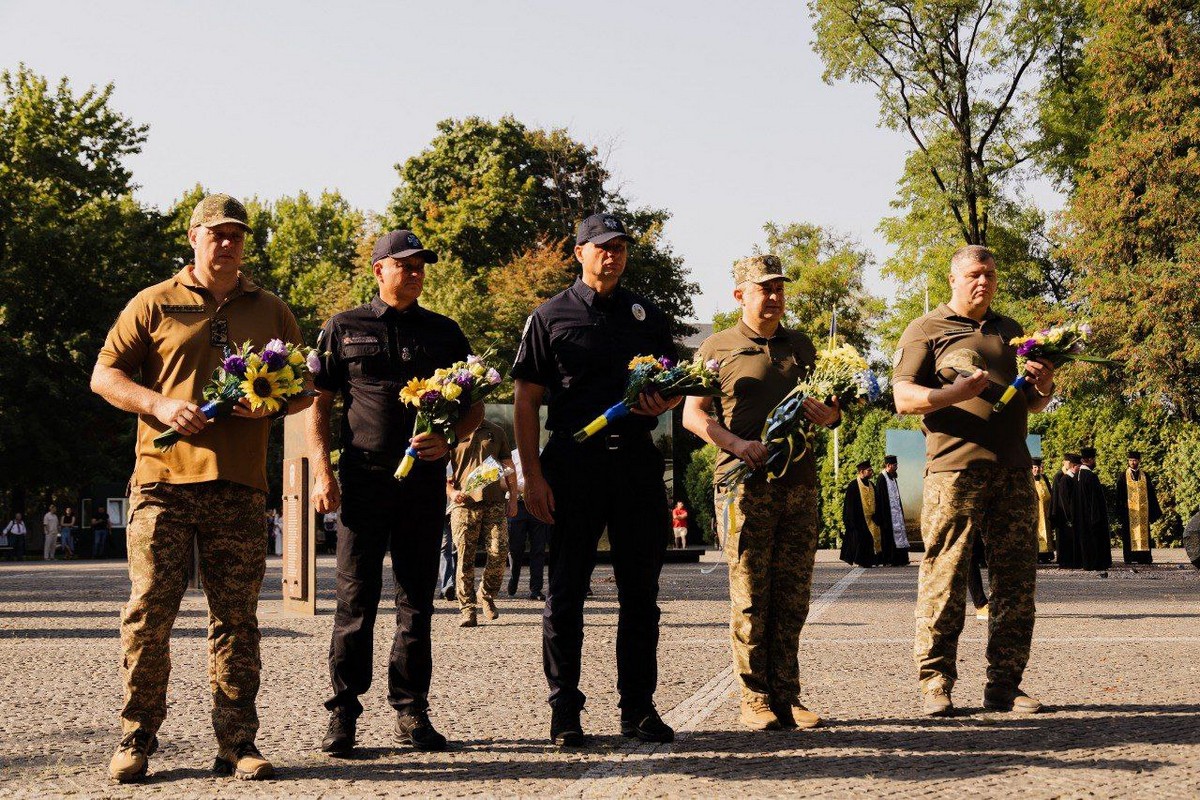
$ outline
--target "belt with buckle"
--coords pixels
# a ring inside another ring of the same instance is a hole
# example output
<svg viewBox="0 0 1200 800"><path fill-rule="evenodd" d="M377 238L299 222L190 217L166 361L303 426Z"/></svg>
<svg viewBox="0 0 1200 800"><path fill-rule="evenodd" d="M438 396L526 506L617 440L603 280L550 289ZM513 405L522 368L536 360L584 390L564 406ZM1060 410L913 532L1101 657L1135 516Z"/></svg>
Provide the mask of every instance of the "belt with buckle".
<svg viewBox="0 0 1200 800"><path fill-rule="evenodd" d="M575 446L583 448L616 451L635 445L642 445L649 444L652 440L649 432L641 431L637 432L613 433L601 432L580 443L575 441L569 434L563 434L562 438Z"/></svg>

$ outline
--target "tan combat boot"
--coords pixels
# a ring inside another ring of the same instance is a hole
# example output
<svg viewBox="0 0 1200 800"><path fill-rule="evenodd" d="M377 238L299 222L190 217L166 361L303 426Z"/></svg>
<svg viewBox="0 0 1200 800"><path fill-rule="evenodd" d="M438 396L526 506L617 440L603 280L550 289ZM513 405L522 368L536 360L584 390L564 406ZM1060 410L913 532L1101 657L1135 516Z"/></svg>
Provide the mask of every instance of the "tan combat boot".
<svg viewBox="0 0 1200 800"><path fill-rule="evenodd" d="M949 691L943 687L936 687L922 693L922 715L935 717L952 716L954 709Z"/></svg>
<svg viewBox="0 0 1200 800"><path fill-rule="evenodd" d="M214 775L225 777L232 776L240 780L266 780L274 777L274 767L259 751L253 743L245 743L238 746L231 752L222 752L217 756L212 769Z"/></svg>
<svg viewBox="0 0 1200 800"><path fill-rule="evenodd" d="M464 628L469 627L476 627L478 623L477 620L477 611L473 608L466 608L461 610L459 626Z"/></svg>
<svg viewBox="0 0 1200 800"><path fill-rule="evenodd" d="M494 599L485 597L480 593L477 599L480 606L482 607L484 615L490 620L496 620L500 616L496 605Z"/></svg>
<svg viewBox="0 0 1200 800"><path fill-rule="evenodd" d="M126 735L121 741L110 761L109 772L111 778L121 783L140 782L146 775L149 757L157 750L157 737L143 730L135 730Z"/></svg>
<svg viewBox="0 0 1200 800"><path fill-rule="evenodd" d="M1020 714L1029 714L1038 713L1042 708L1042 703L1019 689L999 687L986 687L984 693L984 708L989 710L1002 711L1009 711Z"/></svg>
<svg viewBox="0 0 1200 800"><path fill-rule="evenodd" d="M752 730L778 730L781 726L780 719L772 709L768 700L760 695L752 694L743 696L740 708L740 721L743 725Z"/></svg>
<svg viewBox="0 0 1200 800"><path fill-rule="evenodd" d="M821 724L822 720L817 714L809 710L798 700L792 701L771 701L771 706L783 728L809 729L817 727Z"/></svg>

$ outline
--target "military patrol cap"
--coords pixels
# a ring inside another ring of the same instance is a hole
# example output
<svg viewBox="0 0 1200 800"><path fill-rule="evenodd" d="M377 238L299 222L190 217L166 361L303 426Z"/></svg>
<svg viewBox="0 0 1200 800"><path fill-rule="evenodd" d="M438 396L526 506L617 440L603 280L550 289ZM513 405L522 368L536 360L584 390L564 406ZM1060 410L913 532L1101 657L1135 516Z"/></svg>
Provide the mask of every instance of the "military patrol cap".
<svg viewBox="0 0 1200 800"><path fill-rule="evenodd" d="M1081 455L1074 453L1068 453L1064 456L1064 460L1071 464L1076 465L1081 465Z"/></svg>
<svg viewBox="0 0 1200 800"><path fill-rule="evenodd" d="M247 231L251 230L248 221L248 214L244 205L234 197L223 193L219 193L206 196L196 205L192 213L189 224L189 230L198 226L211 227L230 223L239 225Z"/></svg>
<svg viewBox="0 0 1200 800"><path fill-rule="evenodd" d="M596 213L579 222L576 232L576 245L580 246L589 242L600 245L616 238L623 237L629 241L634 239L627 232L624 225L620 219L609 213Z"/></svg>
<svg viewBox="0 0 1200 800"><path fill-rule="evenodd" d="M1081 458L1089 458L1093 459L1096 458L1096 452L1095 448L1091 447L1082 447L1080 453Z"/></svg>
<svg viewBox="0 0 1200 800"><path fill-rule="evenodd" d="M763 283L776 279L791 280L783 272L783 267L778 257L770 254L764 254L741 259L734 264L732 271L735 285L739 285L746 282Z"/></svg>
<svg viewBox="0 0 1200 800"><path fill-rule="evenodd" d="M869 460L865 460L858 463L856 467L857 471L861 471L872 468L871 462Z"/></svg>
<svg viewBox="0 0 1200 800"><path fill-rule="evenodd" d="M893 455L885 455L884 460L885 464L898 464L898 460L897 456Z"/></svg>
<svg viewBox="0 0 1200 800"><path fill-rule="evenodd" d="M969 348L962 347L951 351L936 365L937 376L945 383L953 383L960 374L971 375L976 369L987 370L987 364L979 352Z"/></svg>
<svg viewBox="0 0 1200 800"><path fill-rule="evenodd" d="M438 256L432 251L424 248L416 235L410 231L401 229L385 233L376 242L372 250L371 263L373 264L385 258L390 257L399 259L418 254L422 255L426 263L434 263L438 262Z"/></svg>
<svg viewBox="0 0 1200 800"><path fill-rule="evenodd" d="M1142 456L1140 451L1130 450L1128 453L1128 459L1136 459L1140 460Z"/></svg>

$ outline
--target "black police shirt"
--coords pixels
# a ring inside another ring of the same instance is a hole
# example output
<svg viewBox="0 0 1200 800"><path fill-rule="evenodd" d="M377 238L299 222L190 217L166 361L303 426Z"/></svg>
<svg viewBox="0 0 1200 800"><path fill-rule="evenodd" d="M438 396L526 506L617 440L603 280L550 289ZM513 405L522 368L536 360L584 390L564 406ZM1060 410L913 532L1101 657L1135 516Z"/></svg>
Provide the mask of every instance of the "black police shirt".
<svg viewBox="0 0 1200 800"><path fill-rule="evenodd" d="M322 390L342 393L345 411L342 423L342 447L348 449L400 458L412 435L417 409L400 402L398 393L411 378L427 378L437 369L465 359L470 353L468 341L458 324L449 318L413 304L403 311L396 311L376 295L369 303L336 315L325 326L318 350L322 355L322 369L314 378L315 385Z"/></svg>
<svg viewBox="0 0 1200 800"><path fill-rule="evenodd" d="M579 279L573 286L541 304L528 319L511 376L545 387L548 397L547 430L573 434L623 398L630 360L639 355L676 358L667 316L645 299L618 286L608 298L603 298ZM657 420L652 416L630 415L606 428L611 433L653 430Z"/></svg>

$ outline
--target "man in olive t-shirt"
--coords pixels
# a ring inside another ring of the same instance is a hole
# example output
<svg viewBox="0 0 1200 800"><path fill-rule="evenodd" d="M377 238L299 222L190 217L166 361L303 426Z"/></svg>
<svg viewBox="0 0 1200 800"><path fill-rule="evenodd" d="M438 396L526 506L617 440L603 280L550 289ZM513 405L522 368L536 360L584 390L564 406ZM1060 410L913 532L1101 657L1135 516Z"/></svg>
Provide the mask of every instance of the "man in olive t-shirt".
<svg viewBox="0 0 1200 800"><path fill-rule="evenodd" d="M230 416L211 423L198 405L204 385L223 359L224 349L248 341L260 349L276 338L297 345L302 337L295 318L283 301L254 284L240 269L249 226L245 206L226 194L206 196L194 209L187 234L196 260L170 278L138 293L125 307L108 335L92 375L91 388L113 406L139 415L127 539L131 594L121 617L125 703L121 713L123 737L110 763L110 777L120 782L140 781L157 746L157 732L165 717L171 629L182 599L195 541L209 609L209 672L213 703L212 720L219 748L213 773L248 779L271 778L274 767L256 750L255 741L259 723L256 707L260 668L257 602L265 570L266 449L270 424L267 408L252 409L243 397ZM170 427L184 435L170 450L160 452L152 441ZM312 401L303 397L287 403L277 416L302 410Z"/></svg>
<svg viewBox="0 0 1200 800"><path fill-rule="evenodd" d="M987 248L971 244L954 253L949 276L951 300L907 325L895 355L893 382L896 407L901 414L921 414L927 453L921 526L926 550L920 566L914 647L925 715L940 716L954 713L950 696L956 677L957 642L963 626L968 565L976 537L982 537L992 592L984 705L988 709L1034 713L1041 704L1019 689L1032 641L1037 550L1034 490L1026 444L1028 412L1043 410L1054 392L1052 365L1033 360L1024 367L1031 381L999 414L991 407L1017 374L1016 349L1009 341L1023 333L1018 322L990 310L997 286L995 257Z"/></svg>
<svg viewBox="0 0 1200 800"><path fill-rule="evenodd" d="M786 277L780 259L770 254L742 259L733 266L734 297L742 309L741 319L732 327L714 334L702 343L696 357L720 362L720 397L691 397L686 400L683 423L689 431L721 449L715 468L716 510L730 571L731 639L735 672L741 684L740 723L753 730L816 727L821 719L800 702L798 640L808 612L818 533L818 488L814 456L808 452L773 482L758 473L732 489L721 488L724 477L742 461L762 473L768 448L759 440L765 420L774 408L815 367L816 351L807 334L784 327ZM806 397L803 408L809 423L832 426L841 418L837 409Z"/></svg>

